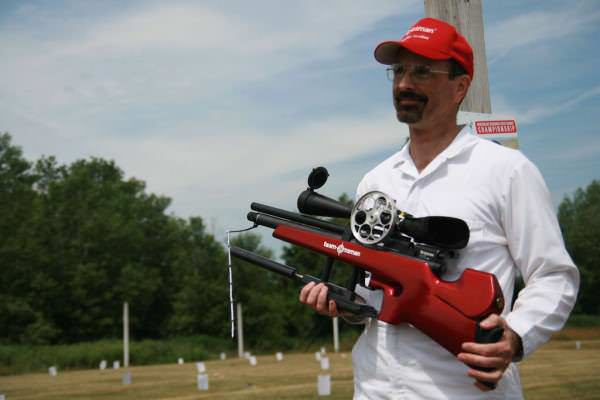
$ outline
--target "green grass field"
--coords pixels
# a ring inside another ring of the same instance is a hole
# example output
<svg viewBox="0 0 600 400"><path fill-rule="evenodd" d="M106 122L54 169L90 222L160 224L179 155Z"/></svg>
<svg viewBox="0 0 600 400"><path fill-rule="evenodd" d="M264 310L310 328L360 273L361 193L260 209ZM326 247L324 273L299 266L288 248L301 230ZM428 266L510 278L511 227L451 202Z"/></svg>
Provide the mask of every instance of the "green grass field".
<svg viewBox="0 0 600 400"><path fill-rule="evenodd" d="M171 400L196 399L317 399L317 376L323 372L313 354L284 354L284 361L278 362L273 355L257 356L258 364L252 367L246 359L233 359L205 362L210 386L208 391L197 391L195 363L157 365L129 368L132 378L131 385L123 385L121 379L125 370L103 370L59 371L57 376L51 377L47 373L6 376L0 377L0 394L4 394L7 400L53 399L58 400L97 399L167 399ZM580 332L573 337L582 337L581 348L577 350L574 340L553 340L520 365L526 398L530 400L545 399L600 399L600 339L589 339L590 335ZM351 362L349 353L329 354L331 367L332 393L329 399L351 399L353 391Z"/></svg>

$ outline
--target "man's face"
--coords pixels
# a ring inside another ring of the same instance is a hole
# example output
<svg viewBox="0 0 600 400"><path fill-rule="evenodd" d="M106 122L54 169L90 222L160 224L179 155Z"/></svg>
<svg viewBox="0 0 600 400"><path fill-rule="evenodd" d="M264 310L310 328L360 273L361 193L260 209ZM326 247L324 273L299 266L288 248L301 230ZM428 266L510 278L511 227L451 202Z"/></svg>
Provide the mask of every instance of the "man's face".
<svg viewBox="0 0 600 400"><path fill-rule="evenodd" d="M456 80L450 80L448 74L451 64L447 61L435 61L404 50L399 55L396 64L392 66L396 71L393 83L393 98L398 120L416 127L425 127L442 121L446 118L456 118L456 108L460 100L456 95Z"/></svg>

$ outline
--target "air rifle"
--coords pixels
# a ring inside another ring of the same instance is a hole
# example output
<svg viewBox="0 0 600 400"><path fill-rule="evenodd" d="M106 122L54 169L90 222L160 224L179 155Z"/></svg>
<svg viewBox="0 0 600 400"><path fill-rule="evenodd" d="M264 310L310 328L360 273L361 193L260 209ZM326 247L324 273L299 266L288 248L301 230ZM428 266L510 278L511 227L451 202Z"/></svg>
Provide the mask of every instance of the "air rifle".
<svg viewBox="0 0 600 400"><path fill-rule="evenodd" d="M492 343L500 340L502 328L484 329L478 323L492 313L501 314L504 304L502 292L495 275L466 268L458 280L450 281L441 279L448 258L456 257L457 251L467 245L469 238L469 228L463 220L442 216L416 218L396 208L395 201L384 193L376 191L366 193L351 207L315 192L327 181L328 173L324 167L314 168L308 179L309 188L299 195L298 202L300 214L253 202L247 218L255 224L272 228L274 237L328 256L321 278L302 274L294 268L237 247L230 247L231 255L303 283L324 282L328 287L328 298L335 300L339 309L359 316L376 318L391 324L410 323L456 356L464 342ZM383 290L383 298L380 308L357 302L356 285L364 282L365 272L371 273L367 290ZM329 281L334 260L339 260L354 266L350 280L345 287ZM342 225L320 219L315 216L348 219L349 223Z"/></svg>

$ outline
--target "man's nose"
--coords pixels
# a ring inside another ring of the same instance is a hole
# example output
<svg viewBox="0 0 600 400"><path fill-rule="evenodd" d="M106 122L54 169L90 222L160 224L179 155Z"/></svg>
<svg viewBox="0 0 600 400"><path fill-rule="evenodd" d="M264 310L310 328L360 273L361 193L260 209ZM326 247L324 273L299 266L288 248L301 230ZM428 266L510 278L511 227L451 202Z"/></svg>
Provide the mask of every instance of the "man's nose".
<svg viewBox="0 0 600 400"><path fill-rule="evenodd" d="M414 89L415 85L413 80L409 71L406 71L400 76L395 77L393 84L395 90L399 90Z"/></svg>

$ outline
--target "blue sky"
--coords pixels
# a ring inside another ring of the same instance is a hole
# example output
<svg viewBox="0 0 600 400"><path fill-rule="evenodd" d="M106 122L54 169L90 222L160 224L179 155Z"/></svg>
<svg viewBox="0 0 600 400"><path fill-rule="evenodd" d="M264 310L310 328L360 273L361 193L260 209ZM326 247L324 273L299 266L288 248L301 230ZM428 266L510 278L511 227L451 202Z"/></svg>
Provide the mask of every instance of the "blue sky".
<svg viewBox="0 0 600 400"><path fill-rule="evenodd" d="M372 52L377 42L400 37L424 12L423 1L242 1L0 1L0 131L9 131L28 159L54 154L62 164L93 156L114 159L126 174L146 181L148 190L172 198L171 213L183 217L199 214L220 238L226 229L246 226L245 215L251 200L293 209L297 195L305 186L306 175L313 166L324 165L330 170L330 180L322 192L334 196L344 192L351 194L364 173L402 146L407 128L396 121L384 68L373 60ZM539 166L557 205L566 195L600 177L600 130L594 122L600 111L600 1L561 1L483 0L483 14L492 108L493 113L513 115L518 122L521 151Z"/></svg>

